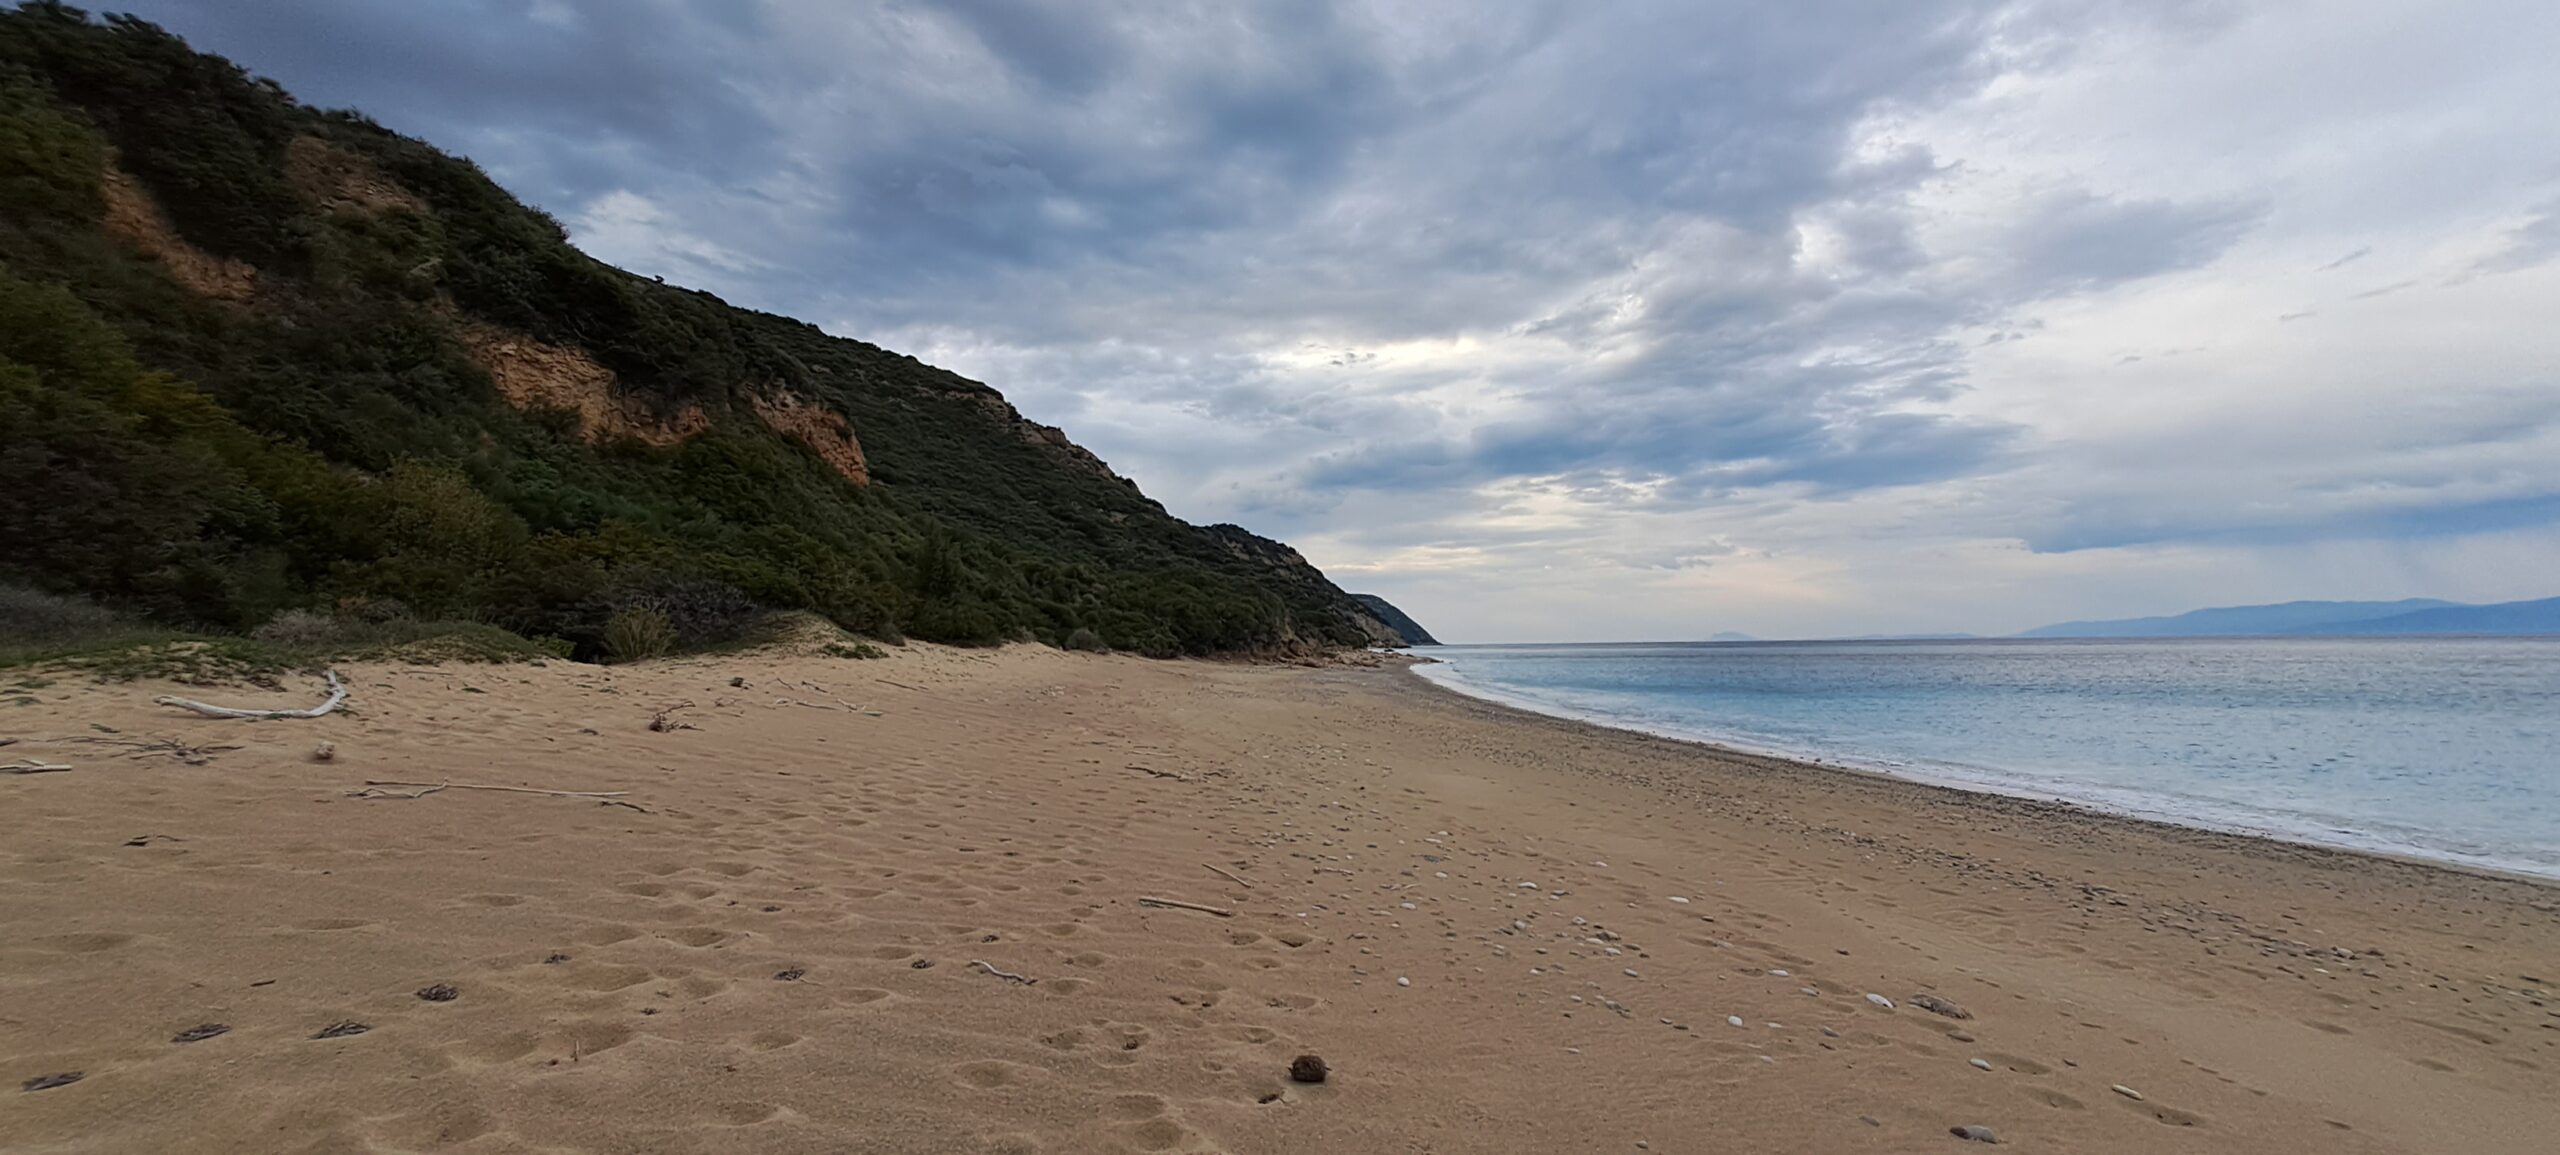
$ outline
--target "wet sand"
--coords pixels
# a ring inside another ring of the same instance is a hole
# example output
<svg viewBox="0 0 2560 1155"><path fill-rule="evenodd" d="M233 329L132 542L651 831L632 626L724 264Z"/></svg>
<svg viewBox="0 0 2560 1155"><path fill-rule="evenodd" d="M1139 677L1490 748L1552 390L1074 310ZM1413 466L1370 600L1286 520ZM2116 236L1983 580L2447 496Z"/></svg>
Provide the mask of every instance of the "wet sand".
<svg viewBox="0 0 2560 1155"><path fill-rule="evenodd" d="M1987 1126L2005 1147L2055 1151L2543 1152L2560 1128L2560 889L2541 883L2100 817L1545 719L1444 693L1399 668L1251 666L913 646L882 662L772 652L614 668L359 665L349 711L316 720L221 722L149 704L163 692L246 706L316 702L309 678L275 692L62 680L0 694L0 756L74 766L0 781L0 1148L41 1151L1227 1152L1901 1151L1970 1149L1949 1128ZM370 779L624 793L613 800L453 788L416 797L350 797ZM1291 1059L1323 1055L1328 1082L1292 1083ZM199 762L127 743L164 739L209 750ZM1143 906L1145 896L1232 912Z"/></svg>

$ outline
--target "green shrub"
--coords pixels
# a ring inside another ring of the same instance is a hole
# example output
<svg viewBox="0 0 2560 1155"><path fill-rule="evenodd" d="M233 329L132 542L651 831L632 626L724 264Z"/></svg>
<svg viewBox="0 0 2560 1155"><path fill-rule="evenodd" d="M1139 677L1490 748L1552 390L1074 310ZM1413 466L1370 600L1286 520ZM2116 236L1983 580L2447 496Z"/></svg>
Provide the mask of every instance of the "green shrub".
<svg viewBox="0 0 2560 1155"><path fill-rule="evenodd" d="M330 616L303 609L289 609L279 613L250 633L253 640L285 647L304 649L321 649L344 642L349 632L345 624Z"/></svg>
<svg viewBox="0 0 2560 1155"><path fill-rule="evenodd" d="M1094 652L1103 652L1110 648L1099 634L1090 628L1077 627L1066 635L1062 643L1062 648L1073 651Z"/></svg>
<svg viewBox="0 0 2560 1155"><path fill-rule="evenodd" d="M134 622L84 599L0 583L0 642L23 645L64 643L116 635L136 629Z"/></svg>
<svg viewBox="0 0 2560 1155"><path fill-rule="evenodd" d="M634 605L615 612L604 626L602 643L605 656L616 663L639 661L664 655L675 645L675 631L664 611L654 606Z"/></svg>
<svg viewBox="0 0 2560 1155"><path fill-rule="evenodd" d="M886 651L873 644L859 642L855 643L829 643L821 649L827 656L857 660L884 659L889 656Z"/></svg>

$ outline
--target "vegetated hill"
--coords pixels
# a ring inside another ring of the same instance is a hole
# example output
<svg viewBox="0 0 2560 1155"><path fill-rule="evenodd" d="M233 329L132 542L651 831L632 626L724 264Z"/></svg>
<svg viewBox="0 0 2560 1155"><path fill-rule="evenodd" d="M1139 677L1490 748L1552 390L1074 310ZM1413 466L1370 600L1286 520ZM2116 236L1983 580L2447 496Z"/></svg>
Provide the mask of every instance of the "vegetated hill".
<svg viewBox="0 0 2560 1155"><path fill-rule="evenodd" d="M2017 637L2175 637L2273 635L2304 629L2390 617L2415 611L2452 606L2456 603L2433 599L2414 598L2390 602L2349 602L2299 601L2277 604L2202 609L2172 616L2111 620L2065 622L2025 631Z"/></svg>
<svg viewBox="0 0 2560 1155"><path fill-rule="evenodd" d="M1352 598L1367 608L1370 613L1388 626L1397 636L1393 644L1405 646L1436 646L1441 644L1412 618L1380 596L1372 594L1351 594Z"/></svg>
<svg viewBox="0 0 2560 1155"><path fill-rule="evenodd" d="M319 111L146 23L32 3L0 14L0 524L0 580L81 594L170 623L245 630L284 608L475 618L596 651L607 619L638 607L666 615L683 642L716 641L761 608L811 608L855 630L970 644L1022 638L1168 654L1364 644L1394 635L1293 552L1237 529L1184 524L1057 430L1027 421L993 389L885 350L609 267L575 250L555 220L514 200L475 166L349 112Z"/></svg>

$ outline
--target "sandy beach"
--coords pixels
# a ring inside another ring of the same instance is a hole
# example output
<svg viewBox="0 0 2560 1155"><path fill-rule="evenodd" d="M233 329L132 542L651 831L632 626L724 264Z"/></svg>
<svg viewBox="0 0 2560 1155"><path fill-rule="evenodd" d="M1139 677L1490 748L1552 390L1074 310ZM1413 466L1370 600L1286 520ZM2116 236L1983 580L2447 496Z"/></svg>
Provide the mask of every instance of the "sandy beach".
<svg viewBox="0 0 2560 1155"><path fill-rule="evenodd" d="M267 689L55 679L0 695L0 756L74 767L0 782L0 1149L34 1152L1599 1152L1971 1150L1951 1128L1986 1127L2008 1149L2080 1152L2549 1152L2560 1118L2560 889L2542 883L2112 819L1549 720L1457 697L1393 665L1245 665L915 646L871 662L779 651L623 666L352 665L349 709L317 720L221 721L151 704L162 693L255 707L315 703L316 678ZM1290 1081L1299 1054L1327 1060L1321 1086ZM465 788L620 792L608 799Z"/></svg>

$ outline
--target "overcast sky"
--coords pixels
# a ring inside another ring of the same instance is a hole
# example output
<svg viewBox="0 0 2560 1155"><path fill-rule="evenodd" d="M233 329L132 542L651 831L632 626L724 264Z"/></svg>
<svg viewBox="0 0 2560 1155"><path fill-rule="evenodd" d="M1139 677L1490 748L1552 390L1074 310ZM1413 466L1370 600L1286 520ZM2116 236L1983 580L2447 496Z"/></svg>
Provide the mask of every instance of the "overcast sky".
<svg viewBox="0 0 2560 1155"><path fill-rule="evenodd" d="M2015 630L2050 621L2296 598L2515 598L2560 595L2560 4L2544 0L2029 0L1382 2L525 0L149 0L131 8L325 106L348 106L477 161L603 259L891 347L984 381L1091 448L1186 519L1235 522L1294 544L1346 588L1384 593L1449 641L1581 640Z"/></svg>

